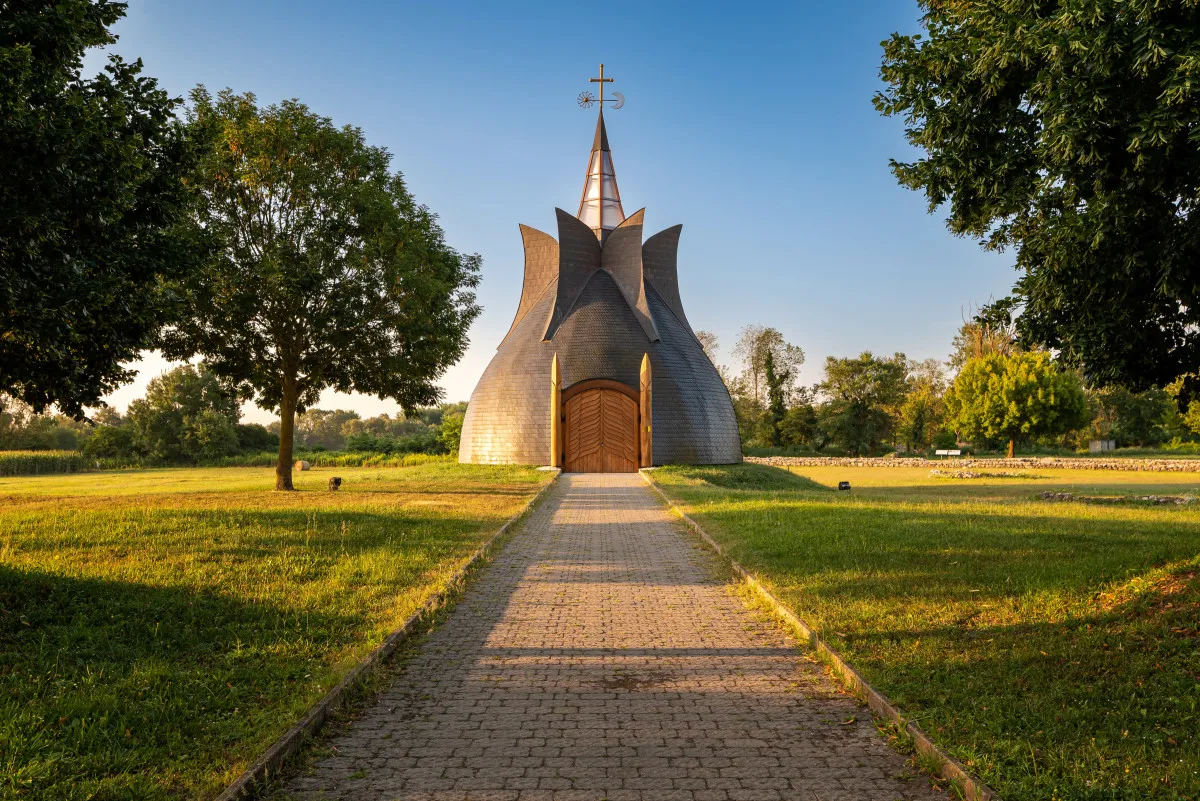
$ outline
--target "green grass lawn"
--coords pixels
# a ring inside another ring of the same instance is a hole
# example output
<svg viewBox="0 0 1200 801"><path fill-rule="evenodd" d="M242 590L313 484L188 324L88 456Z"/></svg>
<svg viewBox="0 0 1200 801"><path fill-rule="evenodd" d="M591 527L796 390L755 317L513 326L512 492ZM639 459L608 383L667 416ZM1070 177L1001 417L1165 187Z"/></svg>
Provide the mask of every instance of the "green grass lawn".
<svg viewBox="0 0 1200 801"><path fill-rule="evenodd" d="M1041 500L1039 493L1053 489L1091 498L1200 494L1200 473L1133 473L1033 470L1029 478L943 479L922 468L738 467L660 468L655 481L749 569L942 746L1009 801L1024 799L1200 799L1200 504L1159 506L1138 502L1092 504ZM853 484L849 493L834 490L841 479Z"/></svg>
<svg viewBox="0 0 1200 801"><path fill-rule="evenodd" d="M397 469L336 468L296 474L297 493L273 493L274 470L259 468L166 469L0 479L0 799L163 799L212 797L357 662L424 603L492 532L523 505L549 477L528 468L465 466L447 462ZM324 491L331 474L345 479L340 493Z"/></svg>

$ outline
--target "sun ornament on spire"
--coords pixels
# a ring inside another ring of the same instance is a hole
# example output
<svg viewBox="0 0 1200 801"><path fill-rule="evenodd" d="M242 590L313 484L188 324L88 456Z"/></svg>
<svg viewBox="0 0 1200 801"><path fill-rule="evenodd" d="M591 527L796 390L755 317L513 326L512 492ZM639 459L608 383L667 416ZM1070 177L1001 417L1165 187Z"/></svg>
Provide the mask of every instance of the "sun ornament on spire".
<svg viewBox="0 0 1200 801"><path fill-rule="evenodd" d="M735 410L723 380L689 325L680 297L677 258L681 226L675 225L643 240L645 209L624 214L603 112L622 107L625 98L604 85L613 81L600 66L599 89L580 92L576 100L583 109L599 106L578 213L555 208L558 237L521 225L525 267L521 296L513 322L471 396L463 422L459 458L464 463L548 464L571 471L631 472L657 464L721 464L741 462L742 451Z"/></svg>
<svg viewBox="0 0 1200 801"><path fill-rule="evenodd" d="M599 102L602 111L604 102L613 103L612 108L617 109L622 108L625 102L625 96L619 92L613 92L613 97L605 99L604 94L604 84L613 82L613 78L604 76L604 65L600 63L600 76L596 78L590 78L589 83L599 83L599 98L586 89L577 96L577 102L581 108L588 109Z"/></svg>
<svg viewBox="0 0 1200 801"><path fill-rule="evenodd" d="M605 97L604 85L613 81L612 77L605 77L604 64L600 64L600 77L589 79L593 83L599 83L599 98L595 97L590 91L583 91L576 100L582 108L589 108L596 104L600 105L595 137L577 217L589 226L602 244L610 232L625 220L603 118L603 103L611 103L613 109L622 108L625 98L621 93L613 92L610 98Z"/></svg>

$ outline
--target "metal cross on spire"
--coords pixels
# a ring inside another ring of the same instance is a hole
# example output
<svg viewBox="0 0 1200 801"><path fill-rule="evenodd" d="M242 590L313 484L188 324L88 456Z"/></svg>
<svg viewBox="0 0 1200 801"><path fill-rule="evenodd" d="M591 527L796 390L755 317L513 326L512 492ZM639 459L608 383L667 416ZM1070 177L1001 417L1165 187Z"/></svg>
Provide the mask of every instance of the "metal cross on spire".
<svg viewBox="0 0 1200 801"><path fill-rule="evenodd" d="M604 64L600 64L600 78L592 78L589 82L600 83L599 100L586 90L578 96L580 107L589 108L597 102L601 104L596 125L596 130L583 192L577 217L594 231L602 244L609 233L625 220L603 118L603 102L611 102L614 109L624 105L624 96L614 91L613 98L604 98L604 84L613 81L611 77L605 77Z"/></svg>
<svg viewBox="0 0 1200 801"><path fill-rule="evenodd" d="M604 65L600 63L600 78L590 78L589 83L599 83L599 98L586 90L578 95L577 102L583 109L591 108L594 104L599 103L602 110L604 101L613 103L613 109L619 109L624 105L625 99L623 94L619 92L613 92L613 98L605 99L604 94L604 84L613 82L613 78L604 76Z"/></svg>

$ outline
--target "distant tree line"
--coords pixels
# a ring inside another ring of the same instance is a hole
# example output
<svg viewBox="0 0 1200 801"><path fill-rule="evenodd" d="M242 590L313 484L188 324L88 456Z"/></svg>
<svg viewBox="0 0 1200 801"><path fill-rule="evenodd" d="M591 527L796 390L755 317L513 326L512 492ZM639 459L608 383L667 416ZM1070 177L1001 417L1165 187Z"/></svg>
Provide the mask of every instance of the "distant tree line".
<svg viewBox="0 0 1200 801"><path fill-rule="evenodd" d="M67 415L36 413L26 403L0 395L0 450L54 450L79 451L86 457L135 464L195 464L278 450L280 444L279 421L266 425L241 422L240 404L226 384L203 364L179 366L150 381L145 396L132 402L124 415L106 406L86 422ZM364 420L353 411L311 409L297 416L294 447L297 452L349 451L388 454L420 453L444 454L457 452L466 403L417 408L411 416L385 414Z"/></svg>
<svg viewBox="0 0 1200 801"><path fill-rule="evenodd" d="M431 407L419 407L410 415L381 415L364 419L355 411L311 409L297 416L294 434L294 445L298 450L310 452L335 451L366 452L389 454L398 453L417 453L440 454L457 453L467 403L460 402ZM267 427L275 436L279 436L280 424L276 422Z"/></svg>
<svg viewBox="0 0 1200 801"><path fill-rule="evenodd" d="M855 357L827 357L821 381L805 387L797 379L805 358L802 349L785 341L779 330L761 326L744 327L733 349L741 370L735 371L717 362L718 338L703 330L696 334L724 379L734 404L744 450L777 449L787 452L838 455L875 455L897 451L918 453L957 448L1014 453L1019 449L1082 449L1092 440L1114 440L1122 447L1184 446L1200 439L1200 403L1181 414L1177 400L1184 380L1138 392L1111 386L1088 386L1078 372L1057 362L1049 351L1023 348L1008 312L995 306L982 308L959 328L949 360L913 360L900 353L882 357L866 351Z"/></svg>

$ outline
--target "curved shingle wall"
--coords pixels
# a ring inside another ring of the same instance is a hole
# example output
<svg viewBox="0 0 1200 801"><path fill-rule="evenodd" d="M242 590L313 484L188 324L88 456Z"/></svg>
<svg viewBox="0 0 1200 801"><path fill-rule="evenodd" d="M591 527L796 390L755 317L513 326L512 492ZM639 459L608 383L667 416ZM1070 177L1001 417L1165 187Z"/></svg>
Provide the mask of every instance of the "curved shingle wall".
<svg viewBox="0 0 1200 801"><path fill-rule="evenodd" d="M649 352L653 374L653 451L655 464L688 463L729 463L741 461L741 449L732 403L721 378L693 335L650 284L646 286L647 305L661 341L651 343L613 279L605 270L594 271L548 343L541 338L555 303L558 280L550 284L505 339L472 393L463 428L459 457L461 462L545 464L550 463L550 367L553 354L559 354L564 389L585 380L603 378L619 381L637 390L642 355Z"/></svg>

